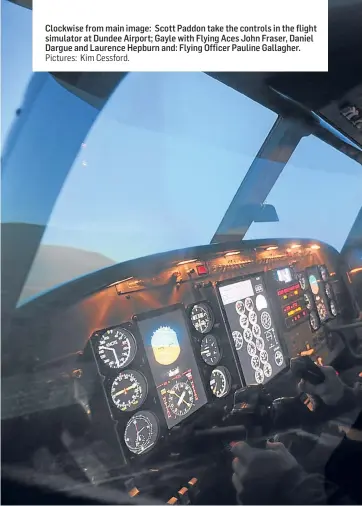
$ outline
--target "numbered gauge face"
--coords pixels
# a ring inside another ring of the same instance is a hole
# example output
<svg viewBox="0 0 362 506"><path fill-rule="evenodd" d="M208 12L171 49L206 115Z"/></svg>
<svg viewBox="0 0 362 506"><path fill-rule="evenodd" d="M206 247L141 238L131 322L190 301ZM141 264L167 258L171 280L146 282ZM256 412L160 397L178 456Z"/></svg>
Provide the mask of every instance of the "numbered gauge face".
<svg viewBox="0 0 362 506"><path fill-rule="evenodd" d="M331 285L328 283L325 284L325 289L326 295L327 295L329 299L333 299L333 293Z"/></svg>
<svg viewBox="0 0 362 506"><path fill-rule="evenodd" d="M304 273L299 273L301 274L298 274L299 283L302 290L306 290L307 286L307 282L306 277Z"/></svg>
<svg viewBox="0 0 362 506"><path fill-rule="evenodd" d="M137 349L136 341L133 335L126 329L119 327L113 329L107 330L101 337L98 344L98 351L100 358L104 364L111 368L122 368L128 366L134 359Z"/></svg>
<svg viewBox="0 0 362 506"><path fill-rule="evenodd" d="M331 314L335 317L336 317L338 313L336 304L333 299L332 301L331 299L330 304L330 308Z"/></svg>
<svg viewBox="0 0 362 506"><path fill-rule="evenodd" d="M329 274L327 268L324 266L320 266L319 270L323 281L327 281L329 277Z"/></svg>
<svg viewBox="0 0 362 506"><path fill-rule="evenodd" d="M146 380L142 374L136 371L129 370L120 373L114 380L111 389L111 396L116 407L122 411L130 412L135 410L141 406L147 397L147 384Z"/></svg>
<svg viewBox="0 0 362 506"><path fill-rule="evenodd" d="M244 339L242 333L239 331L234 331L233 330L232 335L236 350L239 351L243 346ZM248 335L247 333L248 337L250 332L250 339L252 339L252 337L250 329L246 329L244 332L244 336L247 330L248 331Z"/></svg>
<svg viewBox="0 0 362 506"><path fill-rule="evenodd" d="M231 384L231 377L229 371L225 367L221 366L214 369L211 374L210 380L210 384L211 390L214 395L219 398L226 396L230 392Z"/></svg>
<svg viewBox="0 0 362 506"><path fill-rule="evenodd" d="M194 404L194 395L193 390L191 386L188 382L184 381L178 381L167 390L167 403L168 407L173 414L177 416L184 416L190 411Z"/></svg>
<svg viewBox="0 0 362 506"><path fill-rule="evenodd" d="M211 308L205 303L201 303L193 306L190 314L190 318L193 325L195 329L199 332L204 334L210 332L213 327L214 323L214 317Z"/></svg>
<svg viewBox="0 0 362 506"><path fill-rule="evenodd" d="M318 316L316 312L314 311L313 310L310 314L309 321L310 319L310 323L312 330L316 331L319 327L320 325Z"/></svg>
<svg viewBox="0 0 362 506"><path fill-rule="evenodd" d="M159 424L158 420L154 414L148 411L141 411L131 417L126 426L124 434L124 440L127 447L131 452L139 455L148 452L156 443L159 436Z"/></svg>
<svg viewBox="0 0 362 506"><path fill-rule="evenodd" d="M221 359L222 355L218 342L216 337L210 334L202 339L200 351L201 351L201 356L205 363L209 365L214 366L218 364Z"/></svg>
<svg viewBox="0 0 362 506"><path fill-rule="evenodd" d="M325 306L323 302L319 301L321 302L317 302L317 310L320 320L324 322L327 318L327 311Z"/></svg>
<svg viewBox="0 0 362 506"><path fill-rule="evenodd" d="M313 301L312 297L310 293L304 293L304 299L306 306L308 310L311 310L313 306Z"/></svg>

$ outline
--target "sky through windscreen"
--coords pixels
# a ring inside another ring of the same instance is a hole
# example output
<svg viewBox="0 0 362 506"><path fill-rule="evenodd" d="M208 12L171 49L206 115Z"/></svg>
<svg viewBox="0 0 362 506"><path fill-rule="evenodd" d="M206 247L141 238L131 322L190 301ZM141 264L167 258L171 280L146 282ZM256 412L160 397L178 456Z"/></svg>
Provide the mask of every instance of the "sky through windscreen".
<svg viewBox="0 0 362 506"><path fill-rule="evenodd" d="M203 73L131 73L121 82L96 120L88 135L79 144L79 152L56 203L29 279L35 285L34 273L44 272L44 258L61 257L55 248L41 255L44 246L68 247L103 255L110 264L159 252L209 243L240 184L276 119L275 114ZM309 237L326 241L337 249L341 248L361 204L362 175L360 165L312 136L303 139L266 201L275 206L280 219L278 223L253 223L245 238L284 237ZM12 48L11 52L3 50L3 101L2 120L4 141L26 90L31 74L31 12L3 0L3 47ZM57 94L62 99L62 108L79 106L79 115L88 108L54 81L46 87L42 101L43 109L55 107ZM54 125L45 123L40 110L34 113L33 126L44 131L44 147ZM88 272L93 267L84 265L78 270L56 269L63 274L57 283ZM41 199L38 210L29 210L27 217L41 215ZM49 289L57 282L50 276L45 283ZM19 195L19 208L25 201ZM338 198L342 205L334 205Z"/></svg>

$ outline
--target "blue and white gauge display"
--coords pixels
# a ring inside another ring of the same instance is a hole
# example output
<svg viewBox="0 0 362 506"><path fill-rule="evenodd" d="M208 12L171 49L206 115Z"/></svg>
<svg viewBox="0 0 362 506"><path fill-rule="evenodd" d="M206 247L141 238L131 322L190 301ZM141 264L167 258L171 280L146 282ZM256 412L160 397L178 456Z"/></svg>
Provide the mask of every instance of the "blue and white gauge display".
<svg viewBox="0 0 362 506"><path fill-rule="evenodd" d="M102 362L109 367L115 369L120 369L128 366L133 360L137 351L137 346L135 338L129 331L121 327L117 327L108 330L100 337L98 344L98 353Z"/></svg>

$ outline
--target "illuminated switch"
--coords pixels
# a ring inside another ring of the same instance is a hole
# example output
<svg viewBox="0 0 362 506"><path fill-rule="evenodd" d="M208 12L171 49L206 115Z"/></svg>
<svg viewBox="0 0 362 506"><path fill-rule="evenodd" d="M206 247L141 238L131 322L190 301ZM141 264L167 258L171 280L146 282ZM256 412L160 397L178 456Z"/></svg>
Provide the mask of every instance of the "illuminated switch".
<svg viewBox="0 0 362 506"><path fill-rule="evenodd" d="M167 502L167 504L173 505L180 504L179 500L175 497L174 496L170 498Z"/></svg>
<svg viewBox="0 0 362 506"><path fill-rule="evenodd" d="M196 268L197 273L200 277L200 275L204 275L208 274L208 270L206 266L204 265L197 265Z"/></svg>
<svg viewBox="0 0 362 506"><path fill-rule="evenodd" d="M191 500L194 505L195 501L195 500L200 491L199 487L199 483L197 478L193 478L188 481L189 491L189 495Z"/></svg>
<svg viewBox="0 0 362 506"><path fill-rule="evenodd" d="M179 501L180 499L180 504L187 504L185 505L191 504L189 495L187 487L183 487L178 491Z"/></svg>
<svg viewBox="0 0 362 506"><path fill-rule="evenodd" d="M140 493L139 489L137 487L133 487L128 493L129 496L133 498L134 497L138 496Z"/></svg>

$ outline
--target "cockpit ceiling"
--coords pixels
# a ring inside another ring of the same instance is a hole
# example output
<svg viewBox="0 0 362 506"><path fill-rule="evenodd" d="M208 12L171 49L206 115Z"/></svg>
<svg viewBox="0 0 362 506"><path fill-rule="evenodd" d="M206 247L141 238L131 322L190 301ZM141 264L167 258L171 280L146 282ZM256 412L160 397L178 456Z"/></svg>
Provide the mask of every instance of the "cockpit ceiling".
<svg viewBox="0 0 362 506"><path fill-rule="evenodd" d="M362 149L362 29L362 0L329 0L329 71L325 73L272 73L214 72L209 75L280 114L306 118L308 111L312 110L328 122ZM53 74L62 85L94 106L101 109L107 98L126 73L122 72L88 73L79 72L71 73L62 73L58 72ZM344 149L343 142L334 142L333 135L324 137L323 131L320 136L338 149ZM9 0L24 7L32 8L31 0ZM362 157L358 152L348 148L346 154L360 161ZM288 101L285 96L298 103L301 107Z"/></svg>

